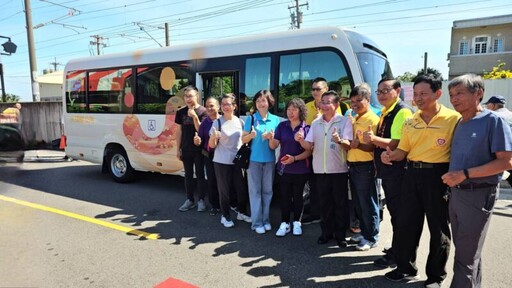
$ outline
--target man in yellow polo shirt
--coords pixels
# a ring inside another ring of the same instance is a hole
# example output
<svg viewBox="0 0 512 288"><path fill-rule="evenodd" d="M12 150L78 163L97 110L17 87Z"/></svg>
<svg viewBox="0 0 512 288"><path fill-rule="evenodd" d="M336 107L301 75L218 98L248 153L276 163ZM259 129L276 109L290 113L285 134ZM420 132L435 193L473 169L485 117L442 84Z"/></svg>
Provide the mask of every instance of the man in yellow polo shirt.
<svg viewBox="0 0 512 288"><path fill-rule="evenodd" d="M387 164L407 158L407 167L402 184L401 207L397 230L399 242L396 251L397 268L385 275L387 279L394 281L418 279L418 270L416 266L416 254L426 214L430 235L430 249L426 267L427 280L424 287L440 287L446 276L446 263L448 258L451 239L448 218L448 202L444 199L448 187L442 181L441 176L448 171L450 158L451 144L454 130L461 116L460 114L438 103L441 94L442 82L432 75L421 75L414 80L414 99L419 109L412 118L405 122L402 131L402 137L397 148L393 152L389 147L381 156L382 163Z"/></svg>
<svg viewBox="0 0 512 288"><path fill-rule="evenodd" d="M363 132L370 130L375 133L379 122L379 118L370 108L371 87L367 84L363 83L354 87L350 93L351 109L357 114L353 119L353 128L354 134L347 157L349 167L350 183L352 198L355 203L355 208L359 219L361 231L361 236L356 249L360 251L366 251L377 246L378 242L380 218L379 211L379 201L375 177L374 154L373 156L374 146L371 142L365 142L363 138Z"/></svg>

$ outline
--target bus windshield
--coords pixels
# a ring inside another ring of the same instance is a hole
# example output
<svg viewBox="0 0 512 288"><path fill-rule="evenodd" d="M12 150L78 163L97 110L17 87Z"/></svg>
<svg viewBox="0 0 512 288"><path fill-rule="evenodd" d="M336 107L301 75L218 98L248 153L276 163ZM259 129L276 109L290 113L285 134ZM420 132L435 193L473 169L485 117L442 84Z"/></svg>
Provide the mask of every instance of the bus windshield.
<svg viewBox="0 0 512 288"><path fill-rule="evenodd" d="M393 76L388 61L384 58L380 56L373 53L358 53L357 56L363 77L364 81L369 84L372 89L371 102L370 100L371 105L375 107L380 109L382 105L378 101L375 91L377 89L378 83L381 79L388 78L393 78Z"/></svg>

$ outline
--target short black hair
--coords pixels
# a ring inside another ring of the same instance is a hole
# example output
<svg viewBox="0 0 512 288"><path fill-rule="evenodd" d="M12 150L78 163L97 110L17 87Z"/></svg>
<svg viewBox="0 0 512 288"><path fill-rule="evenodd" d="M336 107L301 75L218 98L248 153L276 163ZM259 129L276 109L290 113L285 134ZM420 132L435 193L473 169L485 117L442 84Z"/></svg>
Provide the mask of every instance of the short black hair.
<svg viewBox="0 0 512 288"><path fill-rule="evenodd" d="M413 87L420 83L425 83L429 84L432 91L433 92L435 92L442 89L442 83L441 79L437 77L433 74L420 74L413 79L414 85L413 83Z"/></svg>
<svg viewBox="0 0 512 288"><path fill-rule="evenodd" d="M393 81L392 85L394 89L401 88L401 84L399 80L392 78L382 78L378 83L379 86L382 82L391 81Z"/></svg>

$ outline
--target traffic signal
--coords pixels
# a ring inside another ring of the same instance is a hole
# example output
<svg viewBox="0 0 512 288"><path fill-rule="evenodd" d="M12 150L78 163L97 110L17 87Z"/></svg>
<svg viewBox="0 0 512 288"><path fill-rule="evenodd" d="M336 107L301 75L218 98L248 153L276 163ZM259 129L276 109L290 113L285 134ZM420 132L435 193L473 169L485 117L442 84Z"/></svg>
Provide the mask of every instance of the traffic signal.
<svg viewBox="0 0 512 288"><path fill-rule="evenodd" d="M5 52L11 54L16 52L17 47L18 46L9 40L3 44L2 45Z"/></svg>

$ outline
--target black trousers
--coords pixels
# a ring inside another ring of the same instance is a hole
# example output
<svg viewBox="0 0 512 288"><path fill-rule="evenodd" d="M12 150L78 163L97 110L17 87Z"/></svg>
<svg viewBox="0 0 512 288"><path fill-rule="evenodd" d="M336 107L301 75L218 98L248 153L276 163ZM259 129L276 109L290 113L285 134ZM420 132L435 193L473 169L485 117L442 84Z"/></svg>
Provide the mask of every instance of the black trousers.
<svg viewBox="0 0 512 288"><path fill-rule="evenodd" d="M280 202L281 214L281 221L284 222L289 223L290 221L291 208L293 207L293 221L300 221L303 209L303 192L305 184L308 179L308 174L291 174L285 173L279 177Z"/></svg>
<svg viewBox="0 0 512 288"><path fill-rule="evenodd" d="M184 167L185 173L185 188L187 197L190 201L194 202L194 190L198 189L199 199L204 199L206 192L206 187L204 163L204 157L200 151L182 151L182 159ZM197 187L195 187L194 182L194 166L195 168L195 173L197 180Z"/></svg>
<svg viewBox="0 0 512 288"><path fill-rule="evenodd" d="M238 211L242 213L246 214L247 207L248 201L248 194L245 186L241 168L234 164L230 165L218 163L214 162L214 167L217 180L217 185L219 193L220 210L223 216L227 219L231 219L230 214L230 190L234 188L236 192L238 204Z"/></svg>
<svg viewBox="0 0 512 288"><path fill-rule="evenodd" d="M429 282L440 282L446 278L446 263L448 258L451 240L449 225L448 208L448 202L443 198L448 187L441 181L441 176L448 171L448 163L445 164L436 164L434 168L418 169L412 168L408 168L404 176L401 199L400 212L398 220L398 224L397 263L399 271L403 273L413 274L417 272L416 261L416 254L424 223L424 219L426 215L427 222L431 237L429 247L430 247L426 267L426 273Z"/></svg>
<svg viewBox="0 0 512 288"><path fill-rule="evenodd" d="M220 209L219 196L219 194L217 186L217 181L214 168L213 163L211 159L207 157L204 157L204 161L205 165L207 178L208 196L209 202L212 208L216 209Z"/></svg>
<svg viewBox="0 0 512 288"><path fill-rule="evenodd" d="M330 239L334 238L339 241L345 241L346 233L350 223L348 204L348 173L335 173L333 174L315 174L317 192L319 192L320 203L321 227L322 233L321 237L325 239Z"/></svg>
<svg viewBox="0 0 512 288"><path fill-rule="evenodd" d="M397 239L397 229L398 225L397 222L399 217L400 205L402 190L403 175L402 177L398 177L383 179L381 183L385 196L385 201L390 215L393 233L391 247L388 252L388 255L395 257L396 253Z"/></svg>

